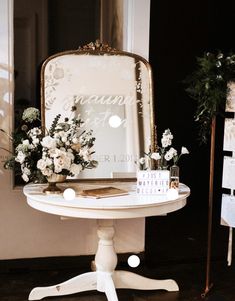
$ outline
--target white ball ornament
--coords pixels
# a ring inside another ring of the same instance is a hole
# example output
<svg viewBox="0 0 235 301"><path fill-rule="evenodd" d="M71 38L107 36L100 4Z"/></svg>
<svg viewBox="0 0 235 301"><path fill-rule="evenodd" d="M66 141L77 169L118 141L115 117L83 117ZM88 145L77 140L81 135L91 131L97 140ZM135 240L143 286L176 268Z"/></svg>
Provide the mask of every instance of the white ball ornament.
<svg viewBox="0 0 235 301"><path fill-rule="evenodd" d="M129 266L134 268L138 266L140 263L140 258L136 255L133 255L129 256L129 257L127 261Z"/></svg>
<svg viewBox="0 0 235 301"><path fill-rule="evenodd" d="M73 200L75 198L76 194L74 190L75 189L69 188L68 188L64 190L63 195L64 199L70 201L68 200Z"/></svg>
<svg viewBox="0 0 235 301"><path fill-rule="evenodd" d="M118 128L121 124L122 122L121 118L117 115L114 115L110 117L108 122L109 122L110 127L114 128Z"/></svg>

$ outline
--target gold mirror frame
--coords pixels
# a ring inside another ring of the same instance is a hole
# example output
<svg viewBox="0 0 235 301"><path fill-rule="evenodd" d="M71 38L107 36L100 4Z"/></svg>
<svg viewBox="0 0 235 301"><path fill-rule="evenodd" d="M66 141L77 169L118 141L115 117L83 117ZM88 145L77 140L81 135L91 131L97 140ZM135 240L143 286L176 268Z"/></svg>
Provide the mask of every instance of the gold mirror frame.
<svg viewBox="0 0 235 301"><path fill-rule="evenodd" d="M114 49L105 44L96 41L95 43L90 43L76 50L73 50L57 53L47 58L43 64L41 70L41 104L42 126L48 127L51 123L47 123L48 117L48 95L47 90L49 86L48 83L51 79L48 75L48 69L52 68L51 65L61 58L63 59L69 57L74 59L75 57L83 55L86 60L90 57L99 59L102 57L109 60L111 57L115 59L115 63L118 62L118 58L127 59L131 58L130 62L126 61L131 65L135 64L135 71L133 83L135 83L135 88L133 85L130 89L135 89L135 95L137 100L135 104L137 108L137 115L142 114L144 117L143 109L144 105L147 106L149 111L147 112L149 120L147 121L142 118L136 117L138 120L138 132L139 150L138 157L143 156L143 152L148 152L150 147L151 151L155 151L157 146L156 137L155 116L153 98L153 87L152 72L150 64L145 59L138 55L131 53ZM145 123L149 129L148 137L147 139L143 129L144 125L140 128L139 123ZM97 179L106 179L111 177L107 175L103 177L98 176L85 176L86 179L94 178ZM117 174L123 174L119 177L129 178L128 173L119 170ZM142 92L143 89L139 87L144 83L146 92ZM56 90L60 84L57 82L53 89ZM144 135L142 140L140 133L142 131ZM141 77L143 72L145 74L145 78ZM110 83L104 82L105 87ZM145 98L143 101L143 94L146 93ZM57 113L53 113L53 117L56 117ZM135 172L137 169L136 162L135 164ZM57 79L61 76L57 73ZM96 151L96 144L95 142L94 150ZM135 155L135 161L139 160ZM126 123L131 121L126 119ZM72 75L68 73L67 77ZM133 170L133 161L132 164L132 172ZM52 103L55 99L57 97L54 97ZM139 113L139 109L143 112ZM115 97L116 93L112 96ZM122 95L121 93L116 95ZM111 141L108 138L107 141ZM82 176L83 180L84 176Z"/></svg>

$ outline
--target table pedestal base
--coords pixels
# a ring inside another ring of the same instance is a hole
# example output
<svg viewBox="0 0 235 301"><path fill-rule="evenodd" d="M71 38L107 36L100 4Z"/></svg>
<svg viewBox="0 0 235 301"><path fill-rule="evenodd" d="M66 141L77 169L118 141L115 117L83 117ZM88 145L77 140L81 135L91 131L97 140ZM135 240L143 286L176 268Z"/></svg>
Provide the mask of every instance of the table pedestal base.
<svg viewBox="0 0 235 301"><path fill-rule="evenodd" d="M45 297L67 295L86 291L95 290L105 293L108 301L118 301L115 287L116 288L134 289L145 290L151 290L160 289L170 291L178 291L179 289L177 283L173 280L170 279L166 280L156 280L147 278L128 271L121 271L115 270L117 263L117 256L113 244L114 229L112 220L101 220L99 223L98 234L99 240L98 249L95 258L96 271L86 273L82 274L62 283L53 286L45 287L37 287L32 290L29 296L29 300L39 300Z"/></svg>

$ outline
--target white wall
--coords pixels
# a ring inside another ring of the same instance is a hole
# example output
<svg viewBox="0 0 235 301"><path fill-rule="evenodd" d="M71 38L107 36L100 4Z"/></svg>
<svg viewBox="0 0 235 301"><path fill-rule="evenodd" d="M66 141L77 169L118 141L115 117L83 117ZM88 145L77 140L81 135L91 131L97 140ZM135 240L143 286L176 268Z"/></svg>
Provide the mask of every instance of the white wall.
<svg viewBox="0 0 235 301"><path fill-rule="evenodd" d="M124 8L123 41L123 50L135 53L143 57L148 61L149 53L149 41L150 19L150 4L151 0L123 0Z"/></svg>
<svg viewBox="0 0 235 301"><path fill-rule="evenodd" d="M12 189L12 175L10 171L4 170L2 161L7 155L6 151L0 149L0 189L1 193L0 200L0 259L25 258L51 256L93 254L96 249L96 221L80 219L75 219L63 221L58 217L37 211L28 206L21 189ZM13 102L13 30L13 0L0 0L0 127L9 132L12 130ZM116 230L117 234L115 242L117 252L138 252L144 250L144 222L137 219L131 221L125 220L116 222ZM138 5L138 16L135 20L143 21L150 17L142 12L149 1L141 1L137 0L135 4L135 10ZM0 132L0 146L10 149L10 141ZM123 241L128 240L128 247ZM129 10L129 15L135 12ZM143 32L144 36L149 35Z"/></svg>

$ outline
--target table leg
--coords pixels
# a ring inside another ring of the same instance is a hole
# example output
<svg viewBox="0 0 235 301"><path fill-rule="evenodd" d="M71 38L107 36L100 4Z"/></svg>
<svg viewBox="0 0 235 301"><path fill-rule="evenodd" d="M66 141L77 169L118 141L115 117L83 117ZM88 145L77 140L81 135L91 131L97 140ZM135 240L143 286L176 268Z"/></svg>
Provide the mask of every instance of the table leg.
<svg viewBox="0 0 235 301"><path fill-rule="evenodd" d="M58 296L72 294L80 292L88 291L97 289L97 272L88 272L75 277L62 283L56 285L45 287L38 287L33 289L30 293L28 300L39 300L45 297L54 296Z"/></svg>
<svg viewBox="0 0 235 301"><path fill-rule="evenodd" d="M113 220L99 220L98 223L98 227L97 234L99 239L98 244L98 248L95 257L95 262L96 270L99 271L111 273L115 270L117 263L117 255L114 248L113 238L115 232L113 224Z"/></svg>
<svg viewBox="0 0 235 301"><path fill-rule="evenodd" d="M99 221L98 235L99 239L99 243L98 248L95 259L95 264L98 271L102 271L112 276L112 283L115 288L124 288L145 290L149 290L160 289L168 291L178 291L179 287L175 281L171 279L162 280L158 280L147 278L131 272L125 271L115 271L116 266L117 262L117 256L114 247L113 242L114 232L113 221L101 220L103 221ZM111 278L106 278L109 283L111 283ZM99 289L99 285L97 281L97 291ZM115 299L109 299L106 293L108 300L117 300ZM99 290L105 292L104 291L103 287Z"/></svg>
<svg viewBox="0 0 235 301"><path fill-rule="evenodd" d="M86 273L73 278L57 285L46 287L37 287L32 290L29 296L29 300L39 300L48 296L56 296L72 294L85 291L96 290L105 293L108 301L118 301L118 300L115 288L125 288L147 290L161 289L169 291L178 291L179 289L177 283L173 280L170 279L166 280L156 280L141 276L131 272L125 271L115 271L117 263L117 255L114 248L113 239L115 233L112 220L100 220L98 223L98 227L97 234L99 238L98 247L95 257L95 265L96 271Z"/></svg>
<svg viewBox="0 0 235 301"><path fill-rule="evenodd" d="M141 290L151 290L160 289L168 291L178 291L179 289L178 285L177 284L174 280L170 279L164 280L159 280L147 278L131 272L125 271L120 271L122 270L118 271L114 271L112 278L113 278L114 284L116 288L125 288Z"/></svg>
<svg viewBox="0 0 235 301"><path fill-rule="evenodd" d="M98 272L97 275L97 290L105 293L108 301L118 301L114 283L112 278L112 274L111 274L107 272Z"/></svg>

